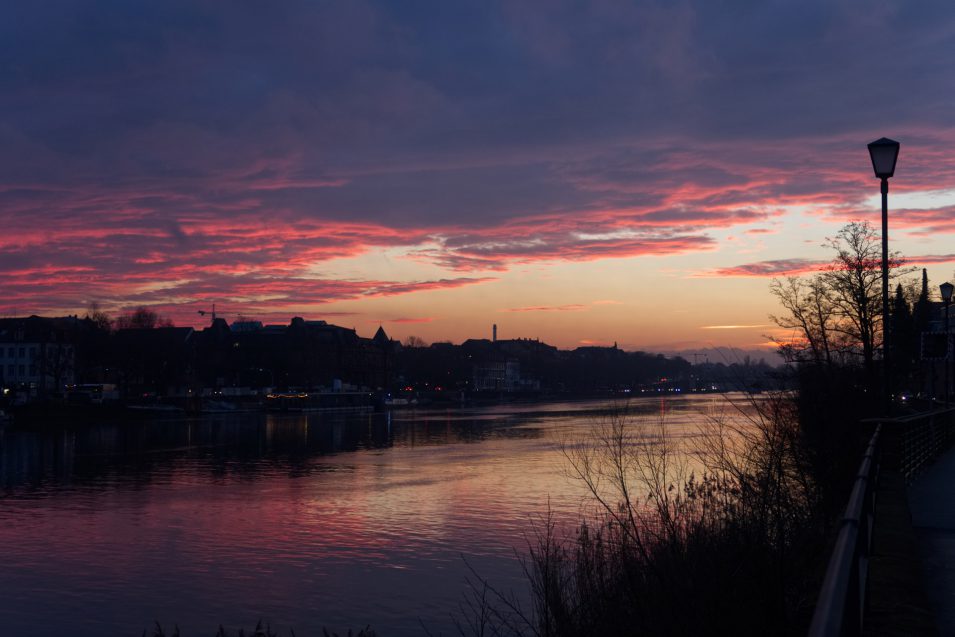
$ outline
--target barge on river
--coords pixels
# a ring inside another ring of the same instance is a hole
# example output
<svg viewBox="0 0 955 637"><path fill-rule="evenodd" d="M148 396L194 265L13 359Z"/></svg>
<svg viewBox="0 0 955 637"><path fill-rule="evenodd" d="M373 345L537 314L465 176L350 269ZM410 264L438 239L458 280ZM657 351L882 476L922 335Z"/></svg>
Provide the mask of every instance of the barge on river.
<svg viewBox="0 0 955 637"><path fill-rule="evenodd" d="M266 408L271 411L329 411L352 412L374 411L374 395L369 392L277 392L268 394L266 398Z"/></svg>

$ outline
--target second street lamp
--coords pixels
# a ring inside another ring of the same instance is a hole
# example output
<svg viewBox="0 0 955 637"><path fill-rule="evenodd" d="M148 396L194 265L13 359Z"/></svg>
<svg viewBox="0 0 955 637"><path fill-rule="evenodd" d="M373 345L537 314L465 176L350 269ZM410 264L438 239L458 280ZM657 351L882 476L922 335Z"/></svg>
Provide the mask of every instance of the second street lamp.
<svg viewBox="0 0 955 637"><path fill-rule="evenodd" d="M951 352L950 333L949 309L955 285L949 282L945 282L940 285L940 292L944 303L945 313L945 334L946 338L945 353L943 364L945 368L944 373L945 384L944 393L945 402L948 404L950 397L950 387L949 372Z"/></svg>
<svg viewBox="0 0 955 637"><path fill-rule="evenodd" d="M888 285L888 236L887 207L888 181L894 174L900 146L899 142L884 137L868 144L868 148L875 176L881 180L882 210L882 305L883 343L883 387L886 415L888 415L891 405L890 366L889 292Z"/></svg>

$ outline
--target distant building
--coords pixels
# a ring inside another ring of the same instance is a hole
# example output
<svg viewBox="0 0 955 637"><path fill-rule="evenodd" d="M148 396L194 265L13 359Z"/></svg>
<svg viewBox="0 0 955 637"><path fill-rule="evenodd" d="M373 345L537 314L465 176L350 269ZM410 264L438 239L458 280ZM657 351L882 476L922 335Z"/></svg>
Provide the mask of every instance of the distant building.
<svg viewBox="0 0 955 637"><path fill-rule="evenodd" d="M66 385L75 383L76 351L75 341L77 333L83 326L81 320L74 317L50 318L32 316L27 318L11 319L0 319L0 385L7 389L12 389L32 398L62 394Z"/></svg>
<svg viewBox="0 0 955 637"><path fill-rule="evenodd" d="M477 364L473 369L473 388L477 391L487 391L510 392L516 391L520 383L520 366L519 361L511 359L502 361L488 361Z"/></svg>
<svg viewBox="0 0 955 637"><path fill-rule="evenodd" d="M604 346L594 345L577 347L572 351L581 356L613 356L624 352L618 348L616 341L612 346Z"/></svg>
<svg viewBox="0 0 955 637"><path fill-rule="evenodd" d="M255 332L263 329L263 324L259 321L248 320L246 321L235 321L231 324L230 328L232 332Z"/></svg>
<svg viewBox="0 0 955 637"><path fill-rule="evenodd" d="M203 389L211 388L219 392L241 387L257 388L300 389L316 391L335 391L346 388L369 390L384 389L390 385L394 364L393 357L400 346L380 328L372 338L361 338L354 329L331 324L323 320L310 320L295 316L288 325L263 325L257 321L236 322L229 328L220 318L197 335L196 355L197 385Z"/></svg>
<svg viewBox="0 0 955 637"><path fill-rule="evenodd" d="M929 301L928 304L931 318L928 326L930 331L941 332L946 332L946 316L948 320L948 328L949 332L955 334L955 303L952 303L946 315L945 304L940 301Z"/></svg>
<svg viewBox="0 0 955 637"><path fill-rule="evenodd" d="M528 391L540 391L540 381L536 379L525 378L521 377L521 365L518 359L507 359L495 361L487 361L476 364L473 369L473 390L480 391L513 392Z"/></svg>
<svg viewBox="0 0 955 637"><path fill-rule="evenodd" d="M144 394L181 395L186 393L194 375L196 338L192 327L161 327L157 328L131 328L117 330L111 340L113 378L124 397L140 397ZM213 326L228 330L223 319L216 319Z"/></svg>

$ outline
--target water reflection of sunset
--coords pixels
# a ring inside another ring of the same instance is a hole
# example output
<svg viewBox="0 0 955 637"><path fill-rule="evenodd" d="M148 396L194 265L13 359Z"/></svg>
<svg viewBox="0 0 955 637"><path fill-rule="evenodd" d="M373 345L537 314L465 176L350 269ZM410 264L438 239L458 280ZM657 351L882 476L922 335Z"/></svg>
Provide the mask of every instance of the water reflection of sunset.
<svg viewBox="0 0 955 637"><path fill-rule="evenodd" d="M260 616L303 633L323 625L339 628L367 623L388 628L388 634L418 634L417 615L440 627L461 598L467 563L501 587L527 590L515 552L523 551L534 523L540 524L549 507L565 529L590 510L582 485L570 479L559 443L588 434L599 420L602 403L492 408L470 411L424 411L350 417L251 414L192 421L171 421L33 434L4 434L0 467L5 496L0 501L0 541L18 546L0 580L8 595L0 605L5 615L28 623L44 603L44 616L74 621L72 599L90 610L83 630L113 632L118 625L140 627L157 619L202 631L228 620L252 622ZM720 405L720 399L700 397L660 403L657 399L634 403L651 423L665 409L668 426L680 436L692 436L704 413ZM249 614L236 617L237 604ZM60 602L48 601L51 590Z"/></svg>

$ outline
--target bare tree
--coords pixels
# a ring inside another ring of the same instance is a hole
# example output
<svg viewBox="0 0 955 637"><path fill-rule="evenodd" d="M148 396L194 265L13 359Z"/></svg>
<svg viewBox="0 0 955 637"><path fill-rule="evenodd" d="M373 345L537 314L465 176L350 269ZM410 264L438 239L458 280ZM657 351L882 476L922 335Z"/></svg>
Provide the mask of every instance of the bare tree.
<svg viewBox="0 0 955 637"><path fill-rule="evenodd" d="M86 318L92 321L98 329L107 332L111 329L112 324L112 320L106 312L102 310L98 302L94 301L89 304L87 309Z"/></svg>
<svg viewBox="0 0 955 637"><path fill-rule="evenodd" d="M786 342L776 341L785 359L789 361L803 361L810 360L816 363L831 366L833 361L830 334L834 327L834 307L830 293L823 279L819 275L807 280L797 277L787 277L782 280L774 278L770 285L770 291L788 313L784 315L770 315L770 319L779 327L795 330L799 333L799 339Z"/></svg>
<svg viewBox="0 0 955 637"><path fill-rule="evenodd" d="M417 336L411 335L406 338L404 342L404 346L410 348L423 348L428 346L427 342L423 339Z"/></svg>
<svg viewBox="0 0 955 637"><path fill-rule="evenodd" d="M75 359L74 355L75 351L73 345L60 341L51 341L41 345L35 364L41 379L42 391L46 391L47 378L51 381L54 394L58 396L62 394L65 380L70 377L74 370Z"/></svg>
<svg viewBox="0 0 955 637"><path fill-rule="evenodd" d="M150 329L158 327L173 327L174 325L171 319L161 316L151 309L141 306L130 313L126 313L120 316L116 319L115 324L117 329Z"/></svg>
<svg viewBox="0 0 955 637"><path fill-rule="evenodd" d="M835 325L834 330L842 336L846 347L861 354L865 368L872 371L874 363L875 353L882 343L884 322L881 299L881 246L880 237L868 221L852 222L841 228L835 237L828 239L827 245L836 251L836 256L821 277L831 294L834 314L841 319ZM902 268L904 261L898 253L892 253L888 263L890 279L894 279L912 270Z"/></svg>
<svg viewBox="0 0 955 637"><path fill-rule="evenodd" d="M782 354L789 360L832 364L836 358L861 360L868 371L873 372L875 355L883 341L883 322L881 296L881 239L869 222L850 222L824 244L835 251L835 257L820 273L808 278L789 277L782 280L774 279L769 290L781 303L786 314L771 315L770 319L778 326L798 331L798 339L788 342L778 342ZM902 267L904 262L899 254L892 253L889 260L890 279L896 279L912 271Z"/></svg>

